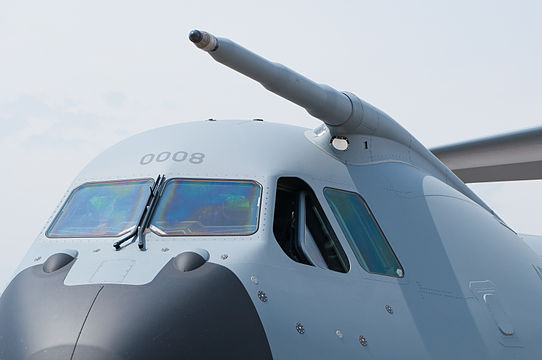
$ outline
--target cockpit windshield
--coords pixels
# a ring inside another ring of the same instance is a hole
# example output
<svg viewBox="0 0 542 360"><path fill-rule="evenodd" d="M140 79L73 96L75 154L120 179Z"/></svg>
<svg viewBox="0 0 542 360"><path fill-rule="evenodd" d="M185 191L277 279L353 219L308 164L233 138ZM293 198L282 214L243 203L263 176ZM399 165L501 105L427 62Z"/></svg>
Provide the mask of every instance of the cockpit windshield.
<svg viewBox="0 0 542 360"><path fill-rule="evenodd" d="M160 235L184 236L225 235L249 235L257 232L261 192L261 186L252 181L218 180L171 179L167 182L151 222L150 229Z"/></svg>
<svg viewBox="0 0 542 360"><path fill-rule="evenodd" d="M153 181L145 179L143 180L136 180L116 181L84 184L74 190L69 197L47 232L47 237L115 237L127 233L135 227L144 209Z"/></svg>

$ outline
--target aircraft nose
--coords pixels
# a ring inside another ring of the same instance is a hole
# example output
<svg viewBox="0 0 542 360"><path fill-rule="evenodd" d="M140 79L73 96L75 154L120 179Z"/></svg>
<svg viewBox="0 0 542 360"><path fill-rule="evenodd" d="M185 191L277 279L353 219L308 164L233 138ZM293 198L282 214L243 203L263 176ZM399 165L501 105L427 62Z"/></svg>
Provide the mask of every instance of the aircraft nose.
<svg viewBox="0 0 542 360"><path fill-rule="evenodd" d="M113 360L134 359L194 359L243 358L268 359L272 358L266 335L256 310L245 288L233 272L223 266L199 259L200 255L193 253L183 253L167 263L151 283L143 285L125 285L117 284L64 286L64 279L72 266L73 262L47 274L41 265L32 266L18 274L6 289L0 300L0 359L30 359L34 360L91 359Z"/></svg>

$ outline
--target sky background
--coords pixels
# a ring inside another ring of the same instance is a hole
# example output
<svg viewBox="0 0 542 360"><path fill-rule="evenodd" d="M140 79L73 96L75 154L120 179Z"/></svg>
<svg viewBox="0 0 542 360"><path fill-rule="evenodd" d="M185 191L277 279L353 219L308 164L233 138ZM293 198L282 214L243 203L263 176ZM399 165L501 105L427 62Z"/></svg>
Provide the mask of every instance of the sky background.
<svg viewBox="0 0 542 360"><path fill-rule="evenodd" d="M24 1L0 0L0 222L2 229L0 260L0 289L9 280L18 263L50 216L74 177L95 156L121 139L148 129L181 122L207 119L262 118L268 121L315 127L320 123L302 109L264 90L260 85L214 62L208 55L196 49L186 38L191 29L199 28L233 40L271 60L280 62L315 80L355 94L388 113L428 147L435 146L542 125L542 21L542 3L538 1L308 1L104 1ZM542 234L541 181L475 185L471 186L509 225L519 232Z"/></svg>

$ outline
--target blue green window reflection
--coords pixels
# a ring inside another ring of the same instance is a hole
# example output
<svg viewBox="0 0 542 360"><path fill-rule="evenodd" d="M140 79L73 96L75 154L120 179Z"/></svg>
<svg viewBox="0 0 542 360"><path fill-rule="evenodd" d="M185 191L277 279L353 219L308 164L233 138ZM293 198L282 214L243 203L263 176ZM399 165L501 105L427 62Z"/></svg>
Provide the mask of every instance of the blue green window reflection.
<svg viewBox="0 0 542 360"><path fill-rule="evenodd" d="M160 235L174 235L178 236L187 235L249 235L257 232L261 190L259 185L252 181L204 180L173 179L168 181L159 202L151 223L151 230Z"/></svg>
<svg viewBox="0 0 542 360"><path fill-rule="evenodd" d="M397 277L403 277L403 270L366 203L358 194L329 188L325 188L324 194L347 239L350 244L359 263L368 272Z"/></svg>
<svg viewBox="0 0 542 360"><path fill-rule="evenodd" d="M216 180L194 180L175 179L168 181L159 202L151 222L151 230L160 235L249 235L255 233L258 228L258 215L260 211L260 201L261 187L254 182L250 181Z"/></svg>
<svg viewBox="0 0 542 360"><path fill-rule="evenodd" d="M113 237L122 235L135 227L142 213L150 193L150 189L153 184L153 180L127 180L84 184L73 191L47 232L47 237Z"/></svg>

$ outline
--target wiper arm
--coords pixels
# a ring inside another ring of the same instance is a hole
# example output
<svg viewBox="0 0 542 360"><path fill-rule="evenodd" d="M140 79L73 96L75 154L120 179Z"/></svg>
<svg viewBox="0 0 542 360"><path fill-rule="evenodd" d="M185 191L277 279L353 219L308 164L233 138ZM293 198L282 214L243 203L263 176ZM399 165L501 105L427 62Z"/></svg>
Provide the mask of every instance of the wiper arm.
<svg viewBox="0 0 542 360"><path fill-rule="evenodd" d="M124 237L119 240L113 244L113 245L116 250L120 250L121 249L121 245L130 239L134 237L137 233L139 226L137 226Z"/></svg>
<svg viewBox="0 0 542 360"><path fill-rule="evenodd" d="M157 180L157 186L153 189L153 193L150 205L149 206L149 210L144 213L142 220L142 226L138 230L138 239L139 237L138 245L139 249L143 251L145 250L146 245L144 233L148 227L152 218L152 216L156 208L158 201L159 196L165 183L165 175L161 175L163 176Z"/></svg>
<svg viewBox="0 0 542 360"><path fill-rule="evenodd" d="M159 184L161 184L166 177L163 175L159 175L156 180L154 184L150 189L150 194L148 198L143 212L138 222L138 225L124 237L114 243L113 246L117 251L121 249L121 245L135 236L140 232L141 227L143 223L146 219L150 208L153 203L156 196Z"/></svg>

